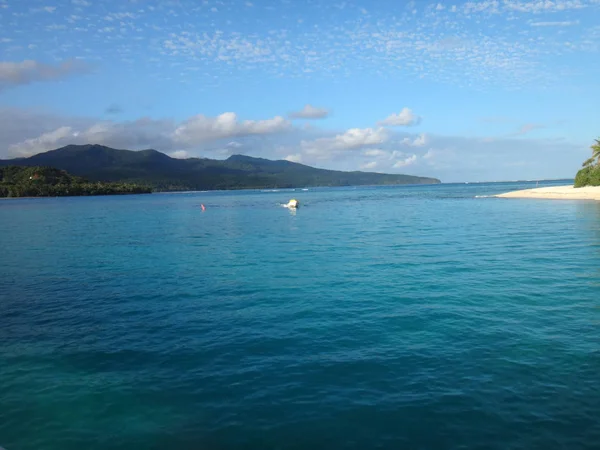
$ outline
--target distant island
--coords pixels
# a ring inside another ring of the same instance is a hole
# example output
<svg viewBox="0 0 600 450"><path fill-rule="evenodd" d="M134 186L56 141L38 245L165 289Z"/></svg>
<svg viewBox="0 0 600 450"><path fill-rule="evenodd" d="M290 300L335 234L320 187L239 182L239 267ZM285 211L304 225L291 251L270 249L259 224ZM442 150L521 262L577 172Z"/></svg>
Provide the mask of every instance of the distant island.
<svg viewBox="0 0 600 450"><path fill-rule="evenodd" d="M112 182L148 186L154 191L215 190L248 189L299 188L305 187L420 184L438 184L440 180L435 178L396 174L386 174L356 171L348 172L320 169L284 160L271 160L241 155L234 155L225 160L217 160L202 158L176 159L155 150L143 150L139 151L121 150L99 145L70 145L58 149L42 153L26 158L19 158L8 160L0 160L0 166L33 166L53 167L94 182Z"/></svg>
<svg viewBox="0 0 600 450"><path fill-rule="evenodd" d="M0 168L0 197L39 197L72 196L111 195L151 193L151 188L135 184L103 182L90 182L83 178L72 175L63 170L49 167L38 167L6 166Z"/></svg>

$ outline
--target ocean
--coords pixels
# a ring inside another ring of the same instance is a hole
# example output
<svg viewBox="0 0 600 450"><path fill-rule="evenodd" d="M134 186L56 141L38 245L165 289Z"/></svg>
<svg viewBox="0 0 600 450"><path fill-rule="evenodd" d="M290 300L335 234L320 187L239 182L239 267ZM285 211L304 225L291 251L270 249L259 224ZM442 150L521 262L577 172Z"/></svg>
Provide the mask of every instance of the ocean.
<svg viewBox="0 0 600 450"><path fill-rule="evenodd" d="M536 182L503 183L154 194L138 196L2 200L0 204L0 445L8 450L133 449L437 449L598 449L600 436L600 202L502 199L487 196L535 186ZM293 197L302 205L296 212L280 206Z"/></svg>

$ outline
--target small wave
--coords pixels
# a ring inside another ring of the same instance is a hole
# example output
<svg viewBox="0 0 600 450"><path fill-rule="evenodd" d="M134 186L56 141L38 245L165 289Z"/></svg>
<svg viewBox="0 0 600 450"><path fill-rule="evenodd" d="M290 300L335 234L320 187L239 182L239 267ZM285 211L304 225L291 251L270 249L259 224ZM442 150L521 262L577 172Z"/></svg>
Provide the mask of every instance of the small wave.
<svg viewBox="0 0 600 450"><path fill-rule="evenodd" d="M476 195L475 198L490 198L494 197L494 195Z"/></svg>

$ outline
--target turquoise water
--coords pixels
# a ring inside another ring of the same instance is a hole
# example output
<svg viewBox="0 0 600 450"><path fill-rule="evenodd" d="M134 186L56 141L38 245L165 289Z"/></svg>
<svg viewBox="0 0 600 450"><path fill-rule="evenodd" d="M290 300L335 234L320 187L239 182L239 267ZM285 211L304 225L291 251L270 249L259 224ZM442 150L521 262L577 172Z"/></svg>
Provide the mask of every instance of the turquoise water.
<svg viewBox="0 0 600 450"><path fill-rule="evenodd" d="M306 448L507 449L568 449L599 448L600 429L600 203L588 202L476 198L532 185L528 183L359 188L166 194L143 196L7 200L0 202L0 445L9 450L46 449L302 449ZM297 197L304 206L295 213L277 205Z"/></svg>

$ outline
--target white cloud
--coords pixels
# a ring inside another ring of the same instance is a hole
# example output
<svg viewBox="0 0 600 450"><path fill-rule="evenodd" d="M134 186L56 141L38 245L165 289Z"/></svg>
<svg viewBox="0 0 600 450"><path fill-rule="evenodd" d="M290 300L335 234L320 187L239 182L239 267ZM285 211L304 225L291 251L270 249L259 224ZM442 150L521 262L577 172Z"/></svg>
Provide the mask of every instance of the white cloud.
<svg viewBox="0 0 600 450"><path fill-rule="evenodd" d="M65 139L77 137L77 133L72 128L67 126L63 126L53 131L45 133L35 138L27 139L19 144L11 145L8 151L15 155L22 156L30 156L37 153L42 149L43 151L53 149L55 144Z"/></svg>
<svg viewBox="0 0 600 450"><path fill-rule="evenodd" d="M329 115L329 111L324 108L315 107L307 103L301 110L290 113L289 117L293 119L320 119L325 118Z"/></svg>
<svg viewBox="0 0 600 450"><path fill-rule="evenodd" d="M579 24L579 21L547 21L545 22L541 21L539 22L532 22L531 21L530 26L535 27L565 27L577 25Z"/></svg>
<svg viewBox="0 0 600 450"><path fill-rule="evenodd" d="M306 154L317 155L323 158L329 157L332 153L362 148L368 146L381 144L387 141L389 137L387 130L381 127L376 129L372 128L361 129L357 128L349 129L345 133L330 137L321 138L311 141L301 141L301 147Z"/></svg>
<svg viewBox="0 0 600 450"><path fill-rule="evenodd" d="M189 153L187 151L183 150L178 150L180 151L175 151L170 153L169 156L173 157L171 158L182 159L186 159L190 157Z"/></svg>
<svg viewBox="0 0 600 450"><path fill-rule="evenodd" d="M293 154L287 155L284 159L291 162L298 163L302 163L303 159L302 155L299 153L295 153L297 154Z"/></svg>
<svg viewBox="0 0 600 450"><path fill-rule="evenodd" d="M421 147L425 145L427 141L426 137L427 136L423 133L413 140L412 145L414 147Z"/></svg>
<svg viewBox="0 0 600 450"><path fill-rule="evenodd" d="M277 116L271 119L257 121L249 120L240 122L237 118L236 114L232 112L227 112L215 117L207 117L203 115L197 115L187 120L178 127L174 132L174 141L188 145L192 145L200 142L211 141L219 139L241 136L271 134L286 131L290 129L290 123L281 116Z"/></svg>
<svg viewBox="0 0 600 450"><path fill-rule="evenodd" d="M423 133L413 140L412 145L416 147L420 147L425 145L427 141L426 135Z"/></svg>
<svg viewBox="0 0 600 450"><path fill-rule="evenodd" d="M389 152L379 149L370 149L365 151L362 153L366 156L375 157L379 157L388 156Z"/></svg>
<svg viewBox="0 0 600 450"><path fill-rule="evenodd" d="M518 11L565 11L579 7L594 8L599 4L593 0L538 0L532 1L492 0L461 2L459 6L436 1L425 7L416 1L418 13L415 17L392 15L380 20L378 6L372 11L373 17L360 14L360 6L355 5L357 16L347 21L302 27L294 31L289 27L263 27L254 21L256 17L247 17L248 27L232 17L229 25L226 18L220 30L213 24L208 28L192 22L186 28L164 27L155 37L157 43L149 48L157 62L154 66L173 80L179 78L207 89L249 77L263 80L308 78L340 80L352 75L354 65L377 79L388 77L400 80L422 79L456 87L483 90L499 86L514 90L570 82L556 70L568 66L565 58L546 58L550 53L559 56L565 40L559 36L533 36L538 25L525 24L529 16ZM113 36L110 43L123 50L132 43L124 34L120 37ZM190 15L209 12L214 2L206 2L204 7L183 14ZM500 15L492 27L483 26L489 13ZM285 12L291 25L299 20L298 11ZM585 40L584 32L571 37L574 46ZM229 14L228 6L218 1L219 13ZM317 7L321 14L333 5ZM565 20L571 18L551 19L541 16L539 20ZM531 35L526 38L520 36L528 30ZM149 29L156 25L142 24ZM243 0L239 5L247 10ZM209 72L199 67L211 67ZM454 14L454 9L465 14Z"/></svg>
<svg viewBox="0 0 600 450"><path fill-rule="evenodd" d="M538 0L528 1L508 0L504 0L503 5L504 9L527 13L557 12L585 8L595 3L595 0L588 1L584 0Z"/></svg>
<svg viewBox="0 0 600 450"><path fill-rule="evenodd" d="M399 168L408 166L412 164L417 161L417 156L414 154L402 160L398 161L395 162L392 167L395 168Z"/></svg>
<svg viewBox="0 0 600 450"><path fill-rule="evenodd" d="M43 7L35 8L30 8L30 12L35 13L45 12L49 13L53 13L57 8L53 6L47 6Z"/></svg>
<svg viewBox="0 0 600 450"><path fill-rule="evenodd" d="M404 145L414 147L421 147L427 144L427 136L423 133L413 139L406 137L402 139L401 143Z"/></svg>
<svg viewBox="0 0 600 450"><path fill-rule="evenodd" d="M91 6L91 2L90 2L86 0L72 0L72 2L74 5L81 6Z"/></svg>
<svg viewBox="0 0 600 450"><path fill-rule="evenodd" d="M377 161L370 161L372 162L368 162L361 165L360 168L364 170L371 170L376 168L378 164Z"/></svg>
<svg viewBox="0 0 600 450"><path fill-rule="evenodd" d="M21 62L0 61L0 91L6 88L21 85L28 84L37 81L46 81L55 80L67 77L71 75L85 73L90 70L90 66L86 63L80 60L67 60L55 66L32 60L26 60Z"/></svg>
<svg viewBox="0 0 600 450"><path fill-rule="evenodd" d="M109 21L119 21L127 19L134 19L138 16L130 12L121 12L119 13L111 13L104 17L104 20Z"/></svg>
<svg viewBox="0 0 600 450"><path fill-rule="evenodd" d="M379 122L378 125L385 126L408 126L418 124L420 121L420 117L416 116L410 108L404 107L398 115L394 113L390 115L384 120Z"/></svg>
<svg viewBox="0 0 600 450"><path fill-rule="evenodd" d="M483 1L475 2L470 1L465 3L463 7L465 13L467 14L484 12L489 13L497 13L499 10L499 6L500 4L498 0L487 0Z"/></svg>

